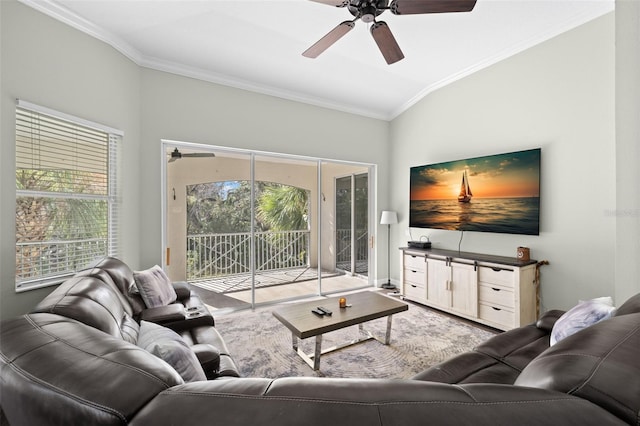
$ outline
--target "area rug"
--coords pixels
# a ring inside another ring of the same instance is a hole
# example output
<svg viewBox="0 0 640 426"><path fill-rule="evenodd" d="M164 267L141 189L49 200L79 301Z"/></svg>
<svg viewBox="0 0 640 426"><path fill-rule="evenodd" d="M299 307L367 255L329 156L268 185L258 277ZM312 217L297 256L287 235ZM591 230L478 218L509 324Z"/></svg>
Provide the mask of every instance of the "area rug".
<svg viewBox="0 0 640 426"><path fill-rule="evenodd" d="M409 303L409 310L393 316L390 345L384 345L374 339L321 356L320 372L315 372L292 350L292 333L271 314L272 308L261 308L254 311L244 311L215 317L216 327L223 337L243 377L263 377L272 378L298 376L318 376L349 378L408 378L435 364L471 349L494 335L496 331L464 321L420 305ZM358 338L359 331L357 325L323 335L322 349ZM365 323L365 329L380 337L384 336L386 328L386 317ZM315 338L302 340L300 347L308 353L313 353Z"/></svg>

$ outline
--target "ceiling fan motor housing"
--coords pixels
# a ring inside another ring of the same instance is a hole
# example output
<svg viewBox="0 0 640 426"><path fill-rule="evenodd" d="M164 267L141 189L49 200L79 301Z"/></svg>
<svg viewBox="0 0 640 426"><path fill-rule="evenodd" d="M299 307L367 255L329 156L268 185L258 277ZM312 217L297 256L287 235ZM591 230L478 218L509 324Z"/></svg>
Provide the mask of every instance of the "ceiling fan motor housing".
<svg viewBox="0 0 640 426"><path fill-rule="evenodd" d="M378 16L388 8L389 0L351 0L348 5L348 9L353 16L357 18L359 17L363 22L368 23L373 22L377 16Z"/></svg>

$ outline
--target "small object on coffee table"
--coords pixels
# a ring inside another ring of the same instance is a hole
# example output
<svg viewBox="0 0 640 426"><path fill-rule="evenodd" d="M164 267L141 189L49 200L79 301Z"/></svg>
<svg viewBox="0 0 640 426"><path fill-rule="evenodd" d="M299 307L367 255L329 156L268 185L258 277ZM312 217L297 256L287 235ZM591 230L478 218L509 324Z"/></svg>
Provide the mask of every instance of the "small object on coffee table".
<svg viewBox="0 0 640 426"><path fill-rule="evenodd" d="M332 311L326 308L322 307L317 307L318 310L323 312L325 315L330 316L332 315Z"/></svg>
<svg viewBox="0 0 640 426"><path fill-rule="evenodd" d="M319 316L324 316L325 314L324 312L317 308L313 309L310 311Z"/></svg>
<svg viewBox="0 0 640 426"><path fill-rule="evenodd" d="M341 308L345 308L347 304L346 298L345 297L341 297L339 300L339 307Z"/></svg>

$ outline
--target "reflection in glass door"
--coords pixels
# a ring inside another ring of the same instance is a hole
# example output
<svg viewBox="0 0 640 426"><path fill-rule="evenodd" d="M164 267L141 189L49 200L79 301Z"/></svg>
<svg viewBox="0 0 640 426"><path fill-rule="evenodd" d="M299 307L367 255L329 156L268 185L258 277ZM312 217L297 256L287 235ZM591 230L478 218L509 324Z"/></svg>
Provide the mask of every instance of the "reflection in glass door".
<svg viewBox="0 0 640 426"><path fill-rule="evenodd" d="M336 192L336 268L349 273L366 276L368 272L368 263L369 252L368 243L369 239L368 226L368 173L362 173L336 178L335 182Z"/></svg>

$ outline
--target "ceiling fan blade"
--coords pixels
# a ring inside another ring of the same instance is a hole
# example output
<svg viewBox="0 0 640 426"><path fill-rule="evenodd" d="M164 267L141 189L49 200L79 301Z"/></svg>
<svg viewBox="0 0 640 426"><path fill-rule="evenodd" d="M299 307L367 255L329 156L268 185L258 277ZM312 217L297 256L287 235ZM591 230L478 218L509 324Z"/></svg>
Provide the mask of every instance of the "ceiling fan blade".
<svg viewBox="0 0 640 426"><path fill-rule="evenodd" d="M404 55L396 41L387 24L383 20L375 23L371 26L371 33L383 56L388 64L392 64L404 58Z"/></svg>
<svg viewBox="0 0 640 426"><path fill-rule="evenodd" d="M477 0L393 0L389 7L392 13L397 15L416 14L440 13L459 12L470 12L475 6Z"/></svg>
<svg viewBox="0 0 640 426"><path fill-rule="evenodd" d="M348 5L349 1L347 0L309 0L311 1L324 4L333 6L338 7L344 7Z"/></svg>
<svg viewBox="0 0 640 426"><path fill-rule="evenodd" d="M183 153L182 156L183 157L202 158L215 157L215 154L213 153Z"/></svg>
<svg viewBox="0 0 640 426"><path fill-rule="evenodd" d="M316 58L328 48L352 29L354 28L355 24L353 21L344 21L333 29L304 52L302 55L309 58Z"/></svg>

